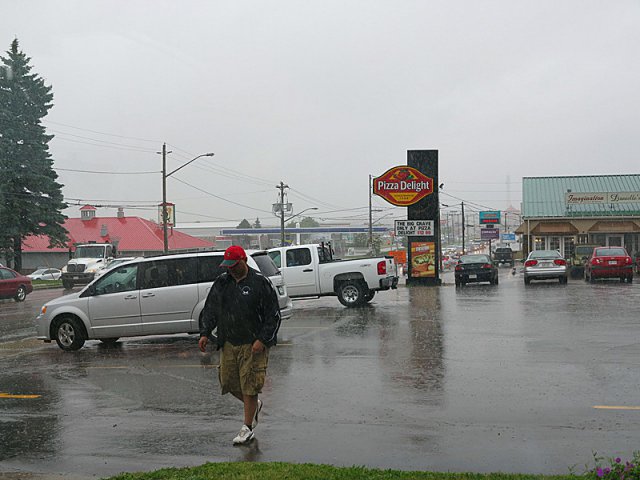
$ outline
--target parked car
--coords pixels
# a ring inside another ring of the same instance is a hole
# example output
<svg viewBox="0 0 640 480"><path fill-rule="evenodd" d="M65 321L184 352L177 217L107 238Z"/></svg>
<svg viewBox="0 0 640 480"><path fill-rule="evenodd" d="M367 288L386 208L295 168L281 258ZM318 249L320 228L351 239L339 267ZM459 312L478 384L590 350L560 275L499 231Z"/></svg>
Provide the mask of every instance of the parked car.
<svg viewBox="0 0 640 480"><path fill-rule="evenodd" d="M498 285L498 269L487 254L471 254L461 256L459 261L455 268L455 283L456 287L463 286L467 283L471 283L488 282L493 285Z"/></svg>
<svg viewBox="0 0 640 480"><path fill-rule="evenodd" d="M124 263L129 261L138 259L144 257L118 257L108 262L106 265L95 272L95 276L96 278L101 276L108 271L113 268Z"/></svg>
<svg viewBox="0 0 640 480"><path fill-rule="evenodd" d="M278 295L279 305L282 319L285 320L292 316L293 304L287 292L287 288L282 274L266 250L247 250L246 253L254 259L259 268L261 273L271 281Z"/></svg>
<svg viewBox="0 0 640 480"><path fill-rule="evenodd" d="M566 284L568 279L568 267L567 262L557 250L535 250L529 254L524 264L524 281L525 285L529 285L532 280L539 280L558 279L561 284Z"/></svg>
<svg viewBox="0 0 640 480"><path fill-rule="evenodd" d="M596 279L607 278L619 278L621 282L633 283L633 260L624 247L596 247L593 251L586 264L584 276L585 280L593 283Z"/></svg>
<svg viewBox="0 0 640 480"><path fill-rule="evenodd" d="M572 278L582 278L584 275L585 264L592 253L594 248L598 247L601 245L589 244L579 244L574 246L575 247L570 259L570 273Z"/></svg>
<svg viewBox="0 0 640 480"><path fill-rule="evenodd" d="M514 253L510 247L497 247L494 252L493 260L496 265L505 263L512 267L514 266Z"/></svg>
<svg viewBox="0 0 640 480"><path fill-rule="evenodd" d="M60 269L52 268L40 268L28 275L32 280L60 280L62 273Z"/></svg>
<svg viewBox="0 0 640 480"><path fill-rule="evenodd" d="M25 300L27 295L33 291L32 282L30 278L6 267L0 267L0 298L14 298L17 302L21 302Z"/></svg>
<svg viewBox="0 0 640 480"><path fill-rule="evenodd" d="M79 350L88 339L97 339L106 344L113 344L121 337L185 333L194 334L200 331L202 310L208 293L215 278L226 269L220 266L224 251L191 253L142 258L124 263L111 269L78 292L62 296L45 304L36 319L37 338L46 342L56 341L60 348L67 351ZM246 260L249 267L259 271L259 266L250 255Z"/></svg>

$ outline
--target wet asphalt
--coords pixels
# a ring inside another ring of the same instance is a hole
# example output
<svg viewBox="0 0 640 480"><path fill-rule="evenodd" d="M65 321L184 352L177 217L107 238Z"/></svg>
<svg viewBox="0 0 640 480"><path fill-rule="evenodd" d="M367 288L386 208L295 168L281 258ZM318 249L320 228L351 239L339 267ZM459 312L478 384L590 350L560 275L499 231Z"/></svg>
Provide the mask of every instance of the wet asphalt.
<svg viewBox="0 0 640 480"><path fill-rule="evenodd" d="M241 426L241 404L230 396L220 396L216 376L217 352L199 353L196 336L141 337L123 340L111 348L92 341L73 354L29 338L31 316L44 298L60 295L62 291L33 293L24 304L0 302L0 320L14 327L4 331L0 349L0 393L34 395L38 398L0 398L0 473L0 478L99 478L127 471L146 471L171 466L188 466L220 461L278 461L389 468L408 470L551 473L583 472L585 465L592 465L592 452L628 458L640 445L640 277L632 285L611 281L592 285L573 279L566 285L545 281L525 287L521 276L501 268L499 286L471 285L456 290L450 273L442 287L405 287L377 294L371 304L359 309L345 309L334 297L296 301L294 316L281 327L280 344L271 351L268 379L261 397L265 405L253 443L235 448L230 442Z"/></svg>

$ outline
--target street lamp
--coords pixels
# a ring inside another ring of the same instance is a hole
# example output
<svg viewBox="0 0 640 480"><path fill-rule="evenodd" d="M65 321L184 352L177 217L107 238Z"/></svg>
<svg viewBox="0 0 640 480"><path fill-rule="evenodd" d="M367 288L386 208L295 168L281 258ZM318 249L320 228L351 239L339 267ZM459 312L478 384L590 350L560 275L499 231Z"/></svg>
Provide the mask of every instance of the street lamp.
<svg viewBox="0 0 640 480"><path fill-rule="evenodd" d="M167 225L168 219L166 193L166 179L181 169L202 157L211 157L215 155L211 152L199 155L167 174L166 171L166 144L163 144L163 148L162 153L163 157L162 178L162 196L163 194L162 209L163 235L163 250L165 254L168 253L168 232Z"/></svg>
<svg viewBox="0 0 640 480"><path fill-rule="evenodd" d="M284 217L284 209L281 209L281 246L284 247L285 245L285 222L292 220L293 218L297 217L306 212L312 210L318 210L318 208L316 207L311 207L306 209L305 209L298 213L286 219Z"/></svg>

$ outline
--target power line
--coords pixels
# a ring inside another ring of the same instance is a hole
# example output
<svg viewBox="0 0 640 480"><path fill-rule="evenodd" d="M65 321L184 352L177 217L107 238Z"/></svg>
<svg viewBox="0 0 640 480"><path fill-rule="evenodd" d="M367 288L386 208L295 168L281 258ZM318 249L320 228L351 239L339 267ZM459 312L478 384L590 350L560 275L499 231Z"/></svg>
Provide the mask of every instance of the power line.
<svg viewBox="0 0 640 480"><path fill-rule="evenodd" d="M229 200L211 193L177 178L178 177L171 177L176 180L188 186L204 193L208 195L223 201L229 203L246 208L264 213L271 214L271 211L267 211L253 207Z"/></svg>
<svg viewBox="0 0 640 480"><path fill-rule="evenodd" d="M96 139L95 138L78 135L73 134L53 129L47 129L50 131L54 132L58 134L70 136L75 138L79 138L89 140L93 142L98 142L101 144L115 145L117 146L136 149L140 149L146 151L150 151L150 150L134 145L123 144L119 143L102 140ZM54 138L58 138L57 134Z"/></svg>
<svg viewBox="0 0 640 480"><path fill-rule="evenodd" d="M130 172L96 171L86 170L70 169L55 167L54 166L54 170L82 173L95 174L119 175L129 175L152 174L158 174L162 172L158 171L152 171Z"/></svg>
<svg viewBox="0 0 640 480"><path fill-rule="evenodd" d="M109 145L104 145L93 143L86 142L78 140L74 140L62 137L57 136L52 140L61 140L70 142L75 143L88 145L96 147L107 148L119 150L130 151L145 153L155 153L155 150L141 149L143 148L137 149L127 148Z"/></svg>
<svg viewBox="0 0 640 480"><path fill-rule="evenodd" d="M158 143L162 142L159 140L154 140L136 137L125 136L121 135L107 133L89 129L83 128L49 120L44 120L43 118L42 122L57 125L64 126L66 127L97 134L102 135L120 138L149 142Z"/></svg>

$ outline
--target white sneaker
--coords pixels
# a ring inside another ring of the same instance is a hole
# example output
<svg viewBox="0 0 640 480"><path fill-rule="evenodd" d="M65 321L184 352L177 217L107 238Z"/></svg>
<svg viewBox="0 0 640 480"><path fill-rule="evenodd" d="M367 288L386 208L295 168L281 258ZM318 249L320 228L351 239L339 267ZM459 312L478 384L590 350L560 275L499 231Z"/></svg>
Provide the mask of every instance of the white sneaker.
<svg viewBox="0 0 640 480"><path fill-rule="evenodd" d="M254 438L254 433L250 428L245 425L243 425L240 431L237 436L233 440L233 445L243 444L247 443Z"/></svg>
<svg viewBox="0 0 640 480"><path fill-rule="evenodd" d="M262 401L258 399L257 402L257 407L252 423L252 429L256 428L257 425L259 420L258 417L263 405Z"/></svg>

